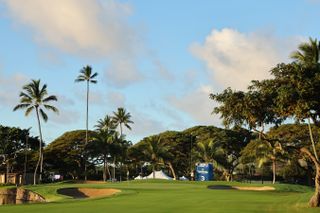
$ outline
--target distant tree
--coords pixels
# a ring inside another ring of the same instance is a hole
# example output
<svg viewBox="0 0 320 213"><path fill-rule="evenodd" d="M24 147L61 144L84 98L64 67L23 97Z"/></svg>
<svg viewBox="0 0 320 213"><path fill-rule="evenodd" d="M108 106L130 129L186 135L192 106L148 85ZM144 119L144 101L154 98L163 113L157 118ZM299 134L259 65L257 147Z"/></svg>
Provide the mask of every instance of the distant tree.
<svg viewBox="0 0 320 213"><path fill-rule="evenodd" d="M23 86L23 90L20 94L20 104L16 105L13 110L15 111L19 109L25 109L25 116L27 116L34 110L36 113L37 118L40 137L39 146L39 157L34 173L34 184L36 184L37 171L40 164L40 169L39 182L43 181L42 180L43 164L43 159L42 146L43 140L42 136L40 116L46 122L48 119L48 117L43 108L43 107L48 110L58 113L58 109L55 107L49 104L52 101L57 101L57 97L53 95L48 96L47 85L45 84L41 86L40 80L33 80L28 85Z"/></svg>
<svg viewBox="0 0 320 213"><path fill-rule="evenodd" d="M6 166L6 174L13 171L23 173L25 168L24 167L25 161L20 164L19 159L21 156L25 160L24 156L25 156L27 149L31 149L33 151L39 148L39 140L36 138L29 135L29 129L22 129L14 127L2 126L0 124L0 169L2 164ZM6 182L7 180L7 174L6 176Z"/></svg>
<svg viewBox="0 0 320 213"><path fill-rule="evenodd" d="M247 92L237 91L233 91L229 88L218 94L211 94L210 98L221 104L219 106L214 108L214 113L220 114L224 123L228 128L230 125L237 126L246 126L258 133L259 139L254 141L261 145L256 146L260 151L264 150L264 157L268 156L272 159L273 169L273 185L276 180L276 154L270 154L270 152L275 152L282 145L278 142L270 141L265 133L265 125L277 125L281 123L282 119L278 117L277 112L275 109L275 93L259 90L257 87L258 82L253 81ZM267 159L260 156L260 159ZM269 154L266 153L270 150Z"/></svg>
<svg viewBox="0 0 320 213"><path fill-rule="evenodd" d="M168 151L168 147L164 146L160 142L160 138L154 137L148 137L147 139L146 137L146 142L143 147L143 152L146 156L146 157L151 164L152 166L153 177L155 180L155 173L156 165L159 164L164 164Z"/></svg>
<svg viewBox="0 0 320 213"><path fill-rule="evenodd" d="M72 179L76 179L83 178L83 173L84 165L88 164L87 159L84 155L84 151L89 144L85 143L86 130L76 130L72 131L66 132L57 138L48 145L44 150L45 154L45 158L48 164L51 171L55 171L67 178L69 175ZM88 131L88 137L91 144L96 133L92 131Z"/></svg>
<svg viewBox="0 0 320 213"><path fill-rule="evenodd" d="M108 129L104 129L102 130L97 132L93 138L92 142L90 143L88 148L92 157L95 161L102 162L103 166L103 181L107 181L107 173L109 178L111 178L111 175L108 164L108 158L111 157L111 147L113 142L114 144L115 136L116 132L112 130Z"/></svg>
<svg viewBox="0 0 320 213"><path fill-rule="evenodd" d="M130 124L131 124L135 123L131 120L131 114L128 112L123 108L118 108L116 112L113 112L113 118L112 122L113 122L115 126L119 126L120 130L120 138L122 142L120 143L122 147L123 148L124 148L125 140L122 139L124 139L123 132L123 125L130 130L131 130L131 128ZM124 162L120 162L120 182L122 177L121 175L122 173L122 163ZM122 154L119 158L123 160L123 155ZM123 154L124 154L124 152L120 152Z"/></svg>
<svg viewBox="0 0 320 213"><path fill-rule="evenodd" d="M96 125L95 126L98 132L99 131L105 131L114 130L116 127L111 116L107 115L102 119L99 119Z"/></svg>
<svg viewBox="0 0 320 213"><path fill-rule="evenodd" d="M75 80L75 82L86 82L87 87L86 98L86 140L85 140L87 145L88 141L88 123L89 105L89 84L91 83L96 84L97 82L96 78L98 74L97 72L93 73L92 74L92 70L91 66L87 65L80 70L80 74ZM85 171L85 180L87 180L87 167L86 164L84 169Z"/></svg>

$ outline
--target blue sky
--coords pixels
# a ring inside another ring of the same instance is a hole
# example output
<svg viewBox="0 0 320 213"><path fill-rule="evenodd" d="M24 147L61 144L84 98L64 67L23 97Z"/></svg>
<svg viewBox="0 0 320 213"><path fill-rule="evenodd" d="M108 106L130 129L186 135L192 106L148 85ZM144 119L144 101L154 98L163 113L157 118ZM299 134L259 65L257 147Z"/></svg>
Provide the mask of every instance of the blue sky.
<svg viewBox="0 0 320 213"><path fill-rule="evenodd" d="M125 132L130 140L136 142L146 136L166 130L180 130L196 125L222 125L218 115L209 115L215 104L207 98L210 92L216 93L229 86L235 89L245 89L251 79L261 79L269 77L268 70L277 63L288 61L288 55L303 41L310 37L319 37L320 0L284 0L280 1L230 0L161 0L156 1L138 0L60 0L53 1L33 0L0 0L0 86L0 124L25 128L32 127L32 135L38 135L34 114L25 118L23 111L12 113L12 109L19 101L18 95L21 87L32 79L38 79L47 84L49 93L57 95L59 100L56 104L60 111L59 115L49 114L49 121L43 125L44 137L47 144L66 131L85 128L85 84L75 84L74 80L82 67L88 64L92 66L94 71L99 73L98 84L91 86L90 101L89 126L92 130L97 120L114 111L119 107L125 107L132 115L133 122L132 131Z"/></svg>

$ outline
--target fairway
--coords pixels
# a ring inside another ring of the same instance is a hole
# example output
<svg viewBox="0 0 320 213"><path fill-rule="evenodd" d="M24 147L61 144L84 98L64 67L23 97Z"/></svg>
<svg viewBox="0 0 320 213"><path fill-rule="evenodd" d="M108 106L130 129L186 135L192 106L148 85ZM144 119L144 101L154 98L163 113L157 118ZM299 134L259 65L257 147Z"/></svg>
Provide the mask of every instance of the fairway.
<svg viewBox="0 0 320 213"><path fill-rule="evenodd" d="M311 189L307 187L296 185L290 185L280 184L275 186L276 190L272 191L251 191L229 190L215 190L206 188L210 185L260 186L262 185L220 182L173 182L165 181L152 180L148 181L137 181L117 183L95 184L74 184L66 183L42 185L43 186L27 187L45 196L49 203L41 204L10 205L4 206L0 206L0 212L16 213L21 212L25 213L44 212L48 213L53 212L65 212L69 213L90 212L113 212L148 213L152 212L156 213L165 212L238 212L319 212L319 209L308 208L307 202L312 193ZM56 191L62 188L69 188L72 187L101 188L112 188L121 190L121 192L110 197L105 197L86 199L80 199L76 200L70 197L57 194Z"/></svg>

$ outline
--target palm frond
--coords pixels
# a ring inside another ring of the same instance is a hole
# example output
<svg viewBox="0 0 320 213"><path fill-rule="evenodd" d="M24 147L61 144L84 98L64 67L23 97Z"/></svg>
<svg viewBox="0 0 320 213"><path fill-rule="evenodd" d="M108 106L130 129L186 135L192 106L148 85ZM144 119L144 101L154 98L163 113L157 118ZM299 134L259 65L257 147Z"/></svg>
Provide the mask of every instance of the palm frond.
<svg viewBox="0 0 320 213"><path fill-rule="evenodd" d="M52 111L56 113L59 113L59 110L55 107L50 105L44 104L43 106L47 109Z"/></svg>
<svg viewBox="0 0 320 213"><path fill-rule="evenodd" d="M19 104L14 107L13 110L14 111L18 110L19 109L24 109L30 106L30 104L26 104L22 103L24 104Z"/></svg>
<svg viewBox="0 0 320 213"><path fill-rule="evenodd" d="M45 122L48 120L48 117L46 113L40 108L39 111L41 116Z"/></svg>
<svg viewBox="0 0 320 213"><path fill-rule="evenodd" d="M49 96L42 100L44 101L41 102L45 103L51 101L58 101L57 97L55 95L51 95Z"/></svg>
<svg viewBox="0 0 320 213"><path fill-rule="evenodd" d="M25 112L25 116L28 116L32 111L33 109L34 111L34 106L31 106L27 108Z"/></svg>

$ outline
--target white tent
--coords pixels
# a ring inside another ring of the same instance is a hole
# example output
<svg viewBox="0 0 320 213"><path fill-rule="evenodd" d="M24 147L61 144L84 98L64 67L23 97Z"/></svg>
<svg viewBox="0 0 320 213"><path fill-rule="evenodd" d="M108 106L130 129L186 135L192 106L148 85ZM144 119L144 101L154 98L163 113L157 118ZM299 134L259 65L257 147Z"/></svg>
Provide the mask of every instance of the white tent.
<svg viewBox="0 0 320 213"><path fill-rule="evenodd" d="M155 171L155 179L162 179L169 180L173 180L173 178L172 178L167 175L161 170L159 171ZM152 171L151 174L150 174L145 178L148 179L152 179L154 178L153 173Z"/></svg>
<svg viewBox="0 0 320 213"><path fill-rule="evenodd" d="M140 175L139 175L133 179L137 180L141 180L145 178Z"/></svg>

